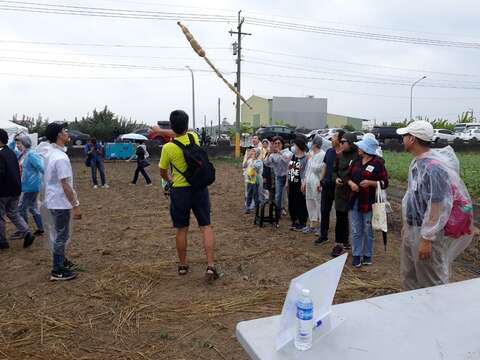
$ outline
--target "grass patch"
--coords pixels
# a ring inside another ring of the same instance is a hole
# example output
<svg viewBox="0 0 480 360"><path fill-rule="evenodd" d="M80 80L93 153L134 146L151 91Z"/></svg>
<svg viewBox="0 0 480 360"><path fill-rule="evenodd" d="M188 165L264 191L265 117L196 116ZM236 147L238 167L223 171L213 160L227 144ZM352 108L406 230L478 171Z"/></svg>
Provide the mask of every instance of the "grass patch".
<svg viewBox="0 0 480 360"><path fill-rule="evenodd" d="M457 153L460 163L460 168L461 176L465 183L474 201L478 203L480 196L480 153ZM384 151L384 157L390 178L399 182L406 183L408 179L408 170L412 157L410 154L403 152Z"/></svg>

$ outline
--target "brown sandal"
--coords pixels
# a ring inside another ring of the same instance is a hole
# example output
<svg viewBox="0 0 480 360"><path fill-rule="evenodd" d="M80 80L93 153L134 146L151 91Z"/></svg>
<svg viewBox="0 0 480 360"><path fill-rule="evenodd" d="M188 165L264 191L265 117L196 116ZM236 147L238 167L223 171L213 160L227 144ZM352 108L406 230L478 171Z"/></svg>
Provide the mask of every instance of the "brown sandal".
<svg viewBox="0 0 480 360"><path fill-rule="evenodd" d="M189 269L189 266L187 265L179 265L178 268L178 275L181 275L182 276L187 274Z"/></svg>

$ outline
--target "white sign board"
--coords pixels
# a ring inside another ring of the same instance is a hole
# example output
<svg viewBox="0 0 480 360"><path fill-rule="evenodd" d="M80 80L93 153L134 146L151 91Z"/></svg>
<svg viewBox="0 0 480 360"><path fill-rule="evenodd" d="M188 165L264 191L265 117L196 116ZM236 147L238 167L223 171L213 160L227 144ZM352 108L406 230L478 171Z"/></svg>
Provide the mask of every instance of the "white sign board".
<svg viewBox="0 0 480 360"><path fill-rule="evenodd" d="M305 288L310 290L310 296L314 305L314 312L313 317L315 326L320 325L323 320L329 315L334 297L348 254L344 254L313 269L293 279L290 283L289 289L282 309L281 318L276 340L276 350L279 350L293 339L295 335L296 323L296 302L300 296L301 290Z"/></svg>

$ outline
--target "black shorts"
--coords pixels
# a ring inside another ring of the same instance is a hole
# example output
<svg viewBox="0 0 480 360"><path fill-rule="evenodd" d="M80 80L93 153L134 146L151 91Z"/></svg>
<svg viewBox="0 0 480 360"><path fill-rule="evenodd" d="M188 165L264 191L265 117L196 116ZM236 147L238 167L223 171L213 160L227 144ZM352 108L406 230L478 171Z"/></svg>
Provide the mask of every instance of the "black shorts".
<svg viewBox="0 0 480 360"><path fill-rule="evenodd" d="M211 225L210 214L210 204L209 193L207 188L200 190L194 190L190 187L180 187L176 188L172 188L170 192L171 201L170 206L170 212L174 228L181 228L188 227L190 223L190 210L193 210L194 215L200 227Z"/></svg>

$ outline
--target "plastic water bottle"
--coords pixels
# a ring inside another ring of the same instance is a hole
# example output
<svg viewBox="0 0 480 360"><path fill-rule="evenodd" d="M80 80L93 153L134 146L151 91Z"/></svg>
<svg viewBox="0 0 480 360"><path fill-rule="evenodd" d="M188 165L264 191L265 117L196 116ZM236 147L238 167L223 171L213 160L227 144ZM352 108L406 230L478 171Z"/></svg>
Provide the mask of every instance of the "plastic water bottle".
<svg viewBox="0 0 480 360"><path fill-rule="evenodd" d="M312 345L313 327L313 303L310 297L310 290L306 289L302 289L301 295L296 304L297 329L295 338L294 343L296 349L303 351L310 349Z"/></svg>

